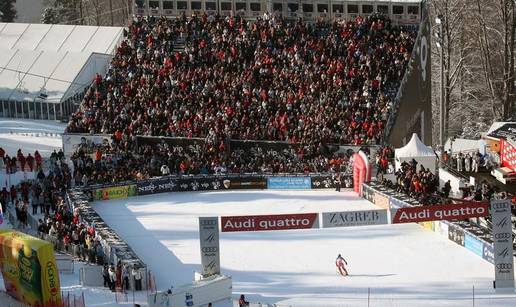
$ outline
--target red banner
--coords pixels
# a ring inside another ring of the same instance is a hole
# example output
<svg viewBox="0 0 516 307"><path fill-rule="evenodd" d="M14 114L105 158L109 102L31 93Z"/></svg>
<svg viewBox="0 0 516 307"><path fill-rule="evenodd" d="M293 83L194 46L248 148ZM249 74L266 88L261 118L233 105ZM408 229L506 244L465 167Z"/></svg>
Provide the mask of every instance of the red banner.
<svg viewBox="0 0 516 307"><path fill-rule="evenodd" d="M221 224L222 232L254 231L282 230L295 229L304 229L319 228L318 213L307 213L305 214L268 215L250 216L233 216L221 217Z"/></svg>
<svg viewBox="0 0 516 307"><path fill-rule="evenodd" d="M465 219L477 217L484 217L489 215L489 204L484 202L475 203L473 202L469 202L471 203L443 205L427 206L402 208L396 209L392 219L392 223L408 223L429 221Z"/></svg>

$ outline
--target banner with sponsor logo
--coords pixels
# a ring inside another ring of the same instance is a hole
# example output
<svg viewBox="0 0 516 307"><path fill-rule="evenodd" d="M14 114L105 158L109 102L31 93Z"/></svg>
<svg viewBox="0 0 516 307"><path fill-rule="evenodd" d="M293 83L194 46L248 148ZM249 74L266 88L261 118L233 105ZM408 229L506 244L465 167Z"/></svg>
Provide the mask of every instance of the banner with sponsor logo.
<svg viewBox="0 0 516 307"><path fill-rule="evenodd" d="M311 181L310 177L267 177L267 189L284 190L307 190L311 189Z"/></svg>
<svg viewBox="0 0 516 307"><path fill-rule="evenodd" d="M186 179L180 179L178 182L178 187L177 191L208 191L219 190L223 189L223 184L222 179L218 178L188 178Z"/></svg>
<svg viewBox="0 0 516 307"><path fill-rule="evenodd" d="M484 242L483 247L483 256L482 254L483 259L484 259L493 264L494 264L494 254L493 245L490 243Z"/></svg>
<svg viewBox="0 0 516 307"><path fill-rule="evenodd" d="M389 209L389 196L386 195L377 191L374 191L373 202L375 205L383 209Z"/></svg>
<svg viewBox="0 0 516 307"><path fill-rule="evenodd" d="M495 288L514 288L514 266L513 249L512 226L511 200L493 200L491 203L491 210L494 251L495 283Z"/></svg>
<svg viewBox="0 0 516 307"><path fill-rule="evenodd" d="M399 208L410 207L410 205L405 202L394 197L390 197L389 200L389 204L390 208L395 208L395 209Z"/></svg>
<svg viewBox="0 0 516 307"><path fill-rule="evenodd" d="M381 225L388 224L387 210L366 210L362 211L355 211L333 212L328 212L322 213L322 218L323 228L336 227L349 227L354 226L377 225Z"/></svg>
<svg viewBox="0 0 516 307"><path fill-rule="evenodd" d="M448 230L448 239L462 246L464 246L464 233L463 229L455 225L451 224L450 223Z"/></svg>
<svg viewBox="0 0 516 307"><path fill-rule="evenodd" d="M320 176L311 176L311 188L314 189L332 189L336 188L335 182L335 178L330 175L322 175ZM353 188L353 180L352 176L341 176L340 181L341 179L341 185L340 183L341 188Z"/></svg>
<svg viewBox="0 0 516 307"><path fill-rule="evenodd" d="M393 219L392 223L406 223L430 221L443 220L454 220L458 219L461 220L476 217L484 217L489 215L488 204L486 203L477 203L472 202L467 204L454 204L446 205L424 206L405 208L393 209Z"/></svg>
<svg viewBox="0 0 516 307"><path fill-rule="evenodd" d="M422 222L420 223L422 227L428 230L434 231L435 230L435 226L434 222L430 221L425 221L427 222Z"/></svg>
<svg viewBox="0 0 516 307"><path fill-rule="evenodd" d="M465 233L464 246L466 248L481 257L483 256L483 242L482 242L475 237L469 234L470 233Z"/></svg>
<svg viewBox="0 0 516 307"><path fill-rule="evenodd" d="M207 277L213 275L220 274L220 253L219 236L218 217L199 217L199 235L200 239L201 261L202 266L203 270L203 277Z"/></svg>
<svg viewBox="0 0 516 307"><path fill-rule="evenodd" d="M262 177L254 177L251 176L247 177L241 177L229 178L222 180L224 189L267 189L267 180Z"/></svg>
<svg viewBox="0 0 516 307"><path fill-rule="evenodd" d="M2 229L0 232L0 257L1 269L5 286L6 292L13 297L24 304L31 306L50 307L61 306L61 295L58 270L56 265L52 243L9 229Z"/></svg>
<svg viewBox="0 0 516 307"><path fill-rule="evenodd" d="M304 214L295 214L273 215L245 216L225 216L221 217L221 232L227 232L252 231L285 230L292 229L303 229L318 228L319 226L318 213L306 213Z"/></svg>
<svg viewBox="0 0 516 307"><path fill-rule="evenodd" d="M164 177L162 178L157 178L148 180L144 180L138 181L136 185L137 187L137 191L138 195L147 195L159 193L173 192L178 190L178 178L172 178Z"/></svg>
<svg viewBox="0 0 516 307"><path fill-rule="evenodd" d="M93 200L95 201L102 200L119 199L137 195L136 185L127 185L123 186L118 186L96 189L93 192Z"/></svg>
<svg viewBox="0 0 516 307"><path fill-rule="evenodd" d="M437 232L441 235L447 238L448 238L448 234L449 224L445 221L436 221L436 232Z"/></svg>

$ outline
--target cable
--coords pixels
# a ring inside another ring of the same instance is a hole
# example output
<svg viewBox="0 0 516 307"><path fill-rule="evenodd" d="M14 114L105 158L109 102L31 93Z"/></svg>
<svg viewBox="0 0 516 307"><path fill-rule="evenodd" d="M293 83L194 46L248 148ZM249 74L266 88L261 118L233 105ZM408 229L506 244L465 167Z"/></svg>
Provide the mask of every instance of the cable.
<svg viewBox="0 0 516 307"><path fill-rule="evenodd" d="M88 83L85 84L72 81L69 81L51 77L49 76L45 76L32 73L18 70L0 66L0 69L14 72L32 76L40 77L44 79L57 81L84 86L88 86L90 84Z"/></svg>

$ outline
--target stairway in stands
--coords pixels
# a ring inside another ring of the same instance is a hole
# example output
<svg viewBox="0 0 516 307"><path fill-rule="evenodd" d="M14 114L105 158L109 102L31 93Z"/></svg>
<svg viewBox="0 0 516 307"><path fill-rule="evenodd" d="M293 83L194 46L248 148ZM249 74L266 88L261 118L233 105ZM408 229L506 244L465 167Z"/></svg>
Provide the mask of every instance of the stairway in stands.
<svg viewBox="0 0 516 307"><path fill-rule="evenodd" d="M186 43L186 41L184 37L179 37L174 41L173 46L173 51L176 52L184 52Z"/></svg>

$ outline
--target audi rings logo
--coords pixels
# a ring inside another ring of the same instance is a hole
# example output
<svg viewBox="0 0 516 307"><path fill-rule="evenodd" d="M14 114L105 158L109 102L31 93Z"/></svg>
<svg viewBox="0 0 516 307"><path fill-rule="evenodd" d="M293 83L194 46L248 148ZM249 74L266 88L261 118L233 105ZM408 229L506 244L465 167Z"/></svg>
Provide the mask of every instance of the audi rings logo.
<svg viewBox="0 0 516 307"><path fill-rule="evenodd" d="M512 264L510 263L500 263L496 265L496 268L499 270L508 270L512 269Z"/></svg>
<svg viewBox="0 0 516 307"><path fill-rule="evenodd" d="M512 239L512 234L510 233L496 233L494 236L495 239Z"/></svg>
<svg viewBox="0 0 516 307"><path fill-rule="evenodd" d="M505 202L500 202L498 203L493 203L492 205L493 209L509 209L509 203Z"/></svg>
<svg viewBox="0 0 516 307"><path fill-rule="evenodd" d="M216 252L218 251L218 247L203 247L202 250L202 252L207 253L211 253Z"/></svg>

